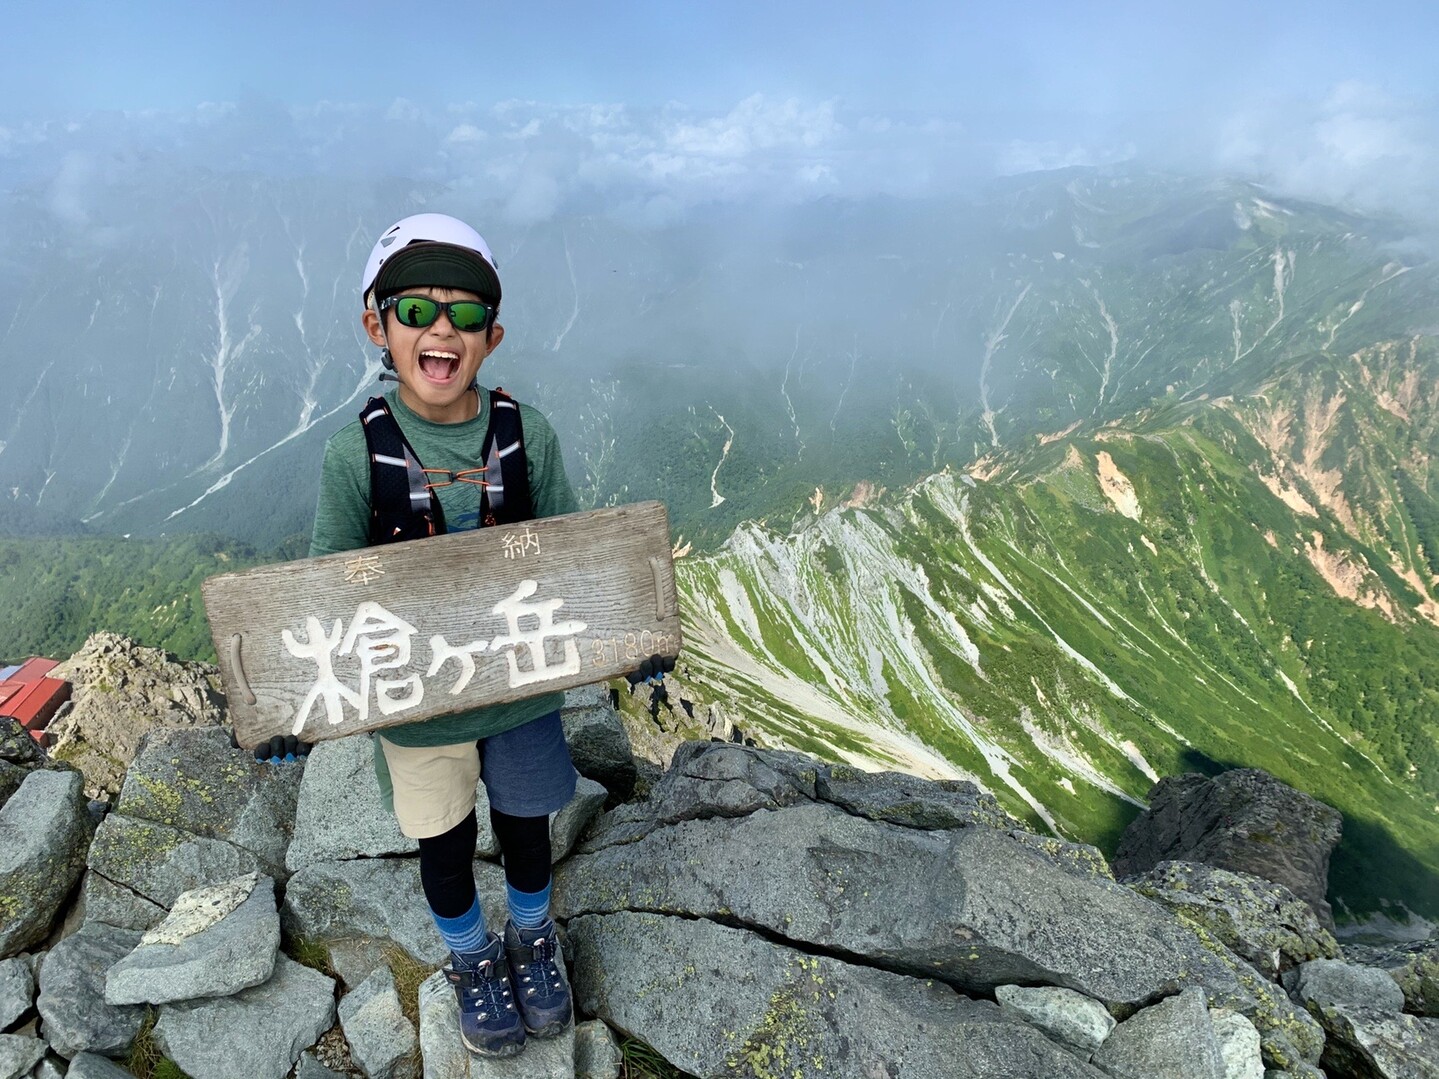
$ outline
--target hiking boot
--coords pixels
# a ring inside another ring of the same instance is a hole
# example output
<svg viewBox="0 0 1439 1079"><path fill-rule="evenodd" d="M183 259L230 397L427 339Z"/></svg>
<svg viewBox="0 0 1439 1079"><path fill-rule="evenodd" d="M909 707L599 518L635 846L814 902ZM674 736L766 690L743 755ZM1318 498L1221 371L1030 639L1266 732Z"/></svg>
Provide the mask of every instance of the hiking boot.
<svg viewBox="0 0 1439 1079"><path fill-rule="evenodd" d="M560 1034L570 1021L572 1014L571 996L565 973L553 919L534 929L521 929L507 922L504 941L523 1025L530 1034L542 1038Z"/></svg>
<svg viewBox="0 0 1439 1079"><path fill-rule="evenodd" d="M471 1053L479 1056L504 1057L520 1053L524 1048L525 1030L513 997L505 955L500 937L490 934L486 948L463 956L453 953L442 971L455 990L459 1006L459 1025L462 1041Z"/></svg>

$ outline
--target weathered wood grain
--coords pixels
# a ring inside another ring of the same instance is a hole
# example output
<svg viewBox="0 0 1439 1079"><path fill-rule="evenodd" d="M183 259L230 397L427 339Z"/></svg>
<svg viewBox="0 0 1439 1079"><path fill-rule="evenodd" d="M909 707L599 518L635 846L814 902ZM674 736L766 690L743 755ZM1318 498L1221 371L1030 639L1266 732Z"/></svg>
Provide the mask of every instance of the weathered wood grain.
<svg viewBox="0 0 1439 1079"><path fill-rule="evenodd" d="M294 734L311 742L560 690L629 673L652 654L675 656L682 645L667 514L660 502L644 502L268 566L209 578L202 589L237 738L248 749L277 735Z"/></svg>

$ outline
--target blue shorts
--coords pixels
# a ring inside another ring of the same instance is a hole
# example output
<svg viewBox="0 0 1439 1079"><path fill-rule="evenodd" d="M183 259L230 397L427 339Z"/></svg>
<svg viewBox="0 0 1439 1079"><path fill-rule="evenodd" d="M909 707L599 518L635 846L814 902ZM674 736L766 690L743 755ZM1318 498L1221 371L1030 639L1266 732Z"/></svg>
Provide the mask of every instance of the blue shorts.
<svg viewBox="0 0 1439 1079"><path fill-rule="evenodd" d="M392 805L402 832L412 838L428 838L447 832L476 809L478 781L483 780L491 808L513 816L536 817L558 812L573 798L577 780L557 710L481 741L423 747L405 747L389 742L378 732L377 770L384 766L392 789Z"/></svg>

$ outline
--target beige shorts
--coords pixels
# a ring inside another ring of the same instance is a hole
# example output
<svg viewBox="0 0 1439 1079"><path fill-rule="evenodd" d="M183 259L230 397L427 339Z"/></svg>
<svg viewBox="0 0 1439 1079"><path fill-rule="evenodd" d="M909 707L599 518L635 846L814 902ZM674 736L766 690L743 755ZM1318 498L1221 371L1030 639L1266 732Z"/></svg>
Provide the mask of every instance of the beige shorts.
<svg viewBox="0 0 1439 1079"><path fill-rule="evenodd" d="M379 736L392 782L394 811L403 835L415 839L428 838L445 833L465 819L476 808L480 766L479 750L474 742L422 747L399 746Z"/></svg>
<svg viewBox="0 0 1439 1079"><path fill-rule="evenodd" d="M516 817L538 817L558 812L574 797L577 779L557 710L479 741L426 747L404 747L378 736L393 796L393 808L402 832L410 838L423 839L441 835L462 822L477 805L477 784L482 776L491 809Z"/></svg>

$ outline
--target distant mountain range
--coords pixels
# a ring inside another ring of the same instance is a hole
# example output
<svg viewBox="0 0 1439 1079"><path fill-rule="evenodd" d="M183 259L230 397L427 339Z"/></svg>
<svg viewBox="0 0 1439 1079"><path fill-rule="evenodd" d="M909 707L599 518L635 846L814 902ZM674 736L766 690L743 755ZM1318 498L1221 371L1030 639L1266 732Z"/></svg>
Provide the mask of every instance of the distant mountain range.
<svg viewBox="0 0 1439 1079"><path fill-rule="evenodd" d="M1434 479L1439 281L1402 226L1279 197L1254 185L1132 171L1071 170L1002 180L982 192L938 200L825 200L781 213L729 206L648 231L598 217L556 219L518 235L497 234L483 225L488 207L397 181L371 188L198 173L152 177L112 191L112 224L83 233L42 213L32 191L0 201L0 224L14 240L0 263L0 358L12 407L0 413L0 490L6 531L98 530L139 535L210 530L263 548L307 531L322 440L378 389L374 351L358 337L357 273L375 233L391 218L423 208L468 214L491 231L507 293L507 341L485 376L545 409L560 430L572 479L587 507L651 497L667 501L675 531L696 546L680 563L689 648L678 680L691 703L720 705L766 741L930 773L973 775L1008 807L1072 837L1110 843L1158 774L1247 764L1270 771L1346 812L1346 835L1334 862L1339 915L1408 910L1439 919L1439 484Z"/></svg>

